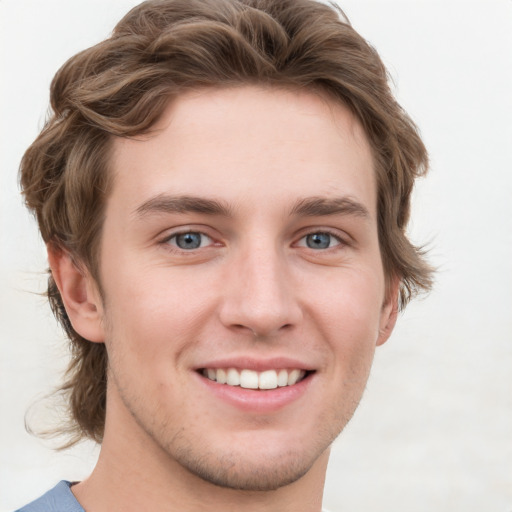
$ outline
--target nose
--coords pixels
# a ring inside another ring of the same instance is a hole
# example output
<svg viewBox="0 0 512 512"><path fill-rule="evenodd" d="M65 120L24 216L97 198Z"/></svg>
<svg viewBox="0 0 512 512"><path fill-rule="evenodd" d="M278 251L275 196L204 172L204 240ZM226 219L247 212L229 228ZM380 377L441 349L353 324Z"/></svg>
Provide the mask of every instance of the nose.
<svg viewBox="0 0 512 512"><path fill-rule="evenodd" d="M265 250L261 248L248 254L240 255L236 262L231 262L227 278L224 284L223 300L220 310L220 320L228 329L249 332L258 337L271 337L285 330L289 330L298 325L302 317L302 311L290 269L284 257L279 255L275 249Z"/></svg>

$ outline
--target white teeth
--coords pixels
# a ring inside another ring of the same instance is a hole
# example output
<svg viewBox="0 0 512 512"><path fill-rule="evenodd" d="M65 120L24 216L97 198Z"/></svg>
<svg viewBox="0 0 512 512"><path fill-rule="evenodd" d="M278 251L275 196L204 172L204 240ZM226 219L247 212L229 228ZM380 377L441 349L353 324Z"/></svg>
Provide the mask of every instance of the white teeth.
<svg viewBox="0 0 512 512"><path fill-rule="evenodd" d="M225 384L227 383L227 378L226 371L222 369L218 369L216 372L216 379L215 379L218 383Z"/></svg>
<svg viewBox="0 0 512 512"><path fill-rule="evenodd" d="M304 378L307 373L303 370L295 369L289 370L285 369L275 370L274 369L261 372L257 372L249 369L238 370L234 368L222 369L213 369L210 368L202 370L202 374L209 379L217 382L221 384L226 384L232 386L238 386L248 389L257 389L268 390L286 386L292 386Z"/></svg>
<svg viewBox="0 0 512 512"><path fill-rule="evenodd" d="M237 386L241 384L241 380L239 372L235 369L234 368L230 368L227 372L227 379L226 383L229 385L233 386Z"/></svg>
<svg viewBox="0 0 512 512"><path fill-rule="evenodd" d="M296 369L295 369L291 371L288 376L288 385L290 386L295 384L298 380L300 376L300 370Z"/></svg>
<svg viewBox="0 0 512 512"><path fill-rule="evenodd" d="M277 378L277 374L275 370L269 370L263 372L259 374L259 389L274 389L278 387Z"/></svg>
<svg viewBox="0 0 512 512"><path fill-rule="evenodd" d="M281 370L280 370L277 376L277 383L279 387L283 387L288 385L288 371L284 369L283 369Z"/></svg>
<svg viewBox="0 0 512 512"><path fill-rule="evenodd" d="M255 371L245 369L240 372L240 385L242 388L253 389L258 389L259 382L258 373Z"/></svg>

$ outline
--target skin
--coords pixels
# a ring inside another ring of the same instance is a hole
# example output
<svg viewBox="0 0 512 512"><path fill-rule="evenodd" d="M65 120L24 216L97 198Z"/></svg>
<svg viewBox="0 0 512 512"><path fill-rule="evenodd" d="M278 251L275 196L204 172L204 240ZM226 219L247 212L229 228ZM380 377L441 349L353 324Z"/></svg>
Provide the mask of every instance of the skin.
<svg viewBox="0 0 512 512"><path fill-rule="evenodd" d="M87 271L78 271L66 253L50 250L50 262L74 328L87 339L107 344L109 364L105 436L98 464L90 478L72 488L86 510L224 510L319 511L330 445L352 416L364 390L376 346L387 340L395 323L398 282L385 280L378 241L375 173L371 150L363 129L346 107L312 93L247 86L234 89L211 89L186 93L170 104L149 136L115 140L112 161L114 187L107 203L101 246L100 272L103 297ZM202 378L197 369L236 358L240 366L287 360L312 370L297 396L275 409L266 406L267 391L249 391L245 409L212 391L217 384ZM172 211L185 197L218 202L223 212ZM197 232L202 245L194 249L180 249L176 233ZM312 197L326 208L299 208ZM310 246L316 232L328 246ZM263 398L263 410L254 404L255 394Z"/></svg>

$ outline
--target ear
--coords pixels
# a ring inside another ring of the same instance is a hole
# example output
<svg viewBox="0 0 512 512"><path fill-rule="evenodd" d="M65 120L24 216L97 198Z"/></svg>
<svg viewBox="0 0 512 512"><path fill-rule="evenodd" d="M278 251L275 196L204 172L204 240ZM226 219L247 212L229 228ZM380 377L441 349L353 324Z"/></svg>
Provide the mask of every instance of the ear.
<svg viewBox="0 0 512 512"><path fill-rule="evenodd" d="M390 336L395 326L398 314L398 299L400 287L400 279L394 276L390 281L388 287L385 301L382 307L379 328L379 333L376 345L379 346L385 343Z"/></svg>
<svg viewBox="0 0 512 512"><path fill-rule="evenodd" d="M100 294L94 280L88 271L79 269L72 259L69 253L57 247L53 244L48 244L47 248L49 261L52 275L60 292L68 317L75 331L88 341L95 342L103 342L105 338L103 324L103 308Z"/></svg>

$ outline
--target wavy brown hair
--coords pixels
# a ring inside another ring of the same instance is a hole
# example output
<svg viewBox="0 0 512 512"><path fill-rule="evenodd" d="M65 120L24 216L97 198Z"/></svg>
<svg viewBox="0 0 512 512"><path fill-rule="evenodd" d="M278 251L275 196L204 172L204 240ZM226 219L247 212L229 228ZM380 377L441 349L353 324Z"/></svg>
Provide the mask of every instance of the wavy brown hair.
<svg viewBox="0 0 512 512"><path fill-rule="evenodd" d="M51 85L51 115L39 136L27 150L21 162L20 179L27 205L36 215L44 242L69 253L78 265L85 265L99 284L99 248L105 205L111 186L109 167L110 146L114 137L132 137L149 131L171 99L190 89L205 87L229 87L252 84L318 91L348 106L363 125L373 151L378 185L378 226L380 247L386 276L398 276L401 282L399 303L402 309L416 293L430 289L432 270L424 260L422 251L409 243L405 231L410 211L410 197L415 179L427 171L427 154L416 127L394 98L389 88L387 72L375 50L356 32L339 9L310 0L149 0L132 9L118 24L109 38L71 58L57 73ZM107 353L103 344L89 342L76 332L69 321L58 289L50 271L47 295L53 310L71 341L71 361L61 390L68 395L71 421L59 430L71 435L68 446L86 436L101 443L105 419Z"/></svg>

